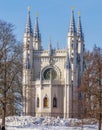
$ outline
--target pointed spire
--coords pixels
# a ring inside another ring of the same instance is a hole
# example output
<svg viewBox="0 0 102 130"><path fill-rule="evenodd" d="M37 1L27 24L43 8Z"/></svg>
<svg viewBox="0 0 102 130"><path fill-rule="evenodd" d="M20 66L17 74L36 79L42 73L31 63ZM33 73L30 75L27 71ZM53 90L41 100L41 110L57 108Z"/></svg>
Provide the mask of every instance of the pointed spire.
<svg viewBox="0 0 102 130"><path fill-rule="evenodd" d="M65 67L66 69L70 69L71 68L69 56L68 50L67 49L67 54L65 63Z"/></svg>
<svg viewBox="0 0 102 130"><path fill-rule="evenodd" d="M74 9L72 9L71 17L69 29L69 33L73 34L76 33L75 21L74 16Z"/></svg>
<svg viewBox="0 0 102 130"><path fill-rule="evenodd" d="M31 22L30 13L30 7L28 5L28 13L26 25L25 32L25 33L29 34L27 33L32 34L33 34Z"/></svg>
<svg viewBox="0 0 102 130"><path fill-rule="evenodd" d="M77 32L77 36L81 38L83 38L83 34L82 30L81 19L80 12L78 12L78 23Z"/></svg>
<svg viewBox="0 0 102 130"><path fill-rule="evenodd" d="M38 40L41 40L41 37L39 31L38 16L38 14L36 14L36 17L34 29L34 38Z"/></svg>

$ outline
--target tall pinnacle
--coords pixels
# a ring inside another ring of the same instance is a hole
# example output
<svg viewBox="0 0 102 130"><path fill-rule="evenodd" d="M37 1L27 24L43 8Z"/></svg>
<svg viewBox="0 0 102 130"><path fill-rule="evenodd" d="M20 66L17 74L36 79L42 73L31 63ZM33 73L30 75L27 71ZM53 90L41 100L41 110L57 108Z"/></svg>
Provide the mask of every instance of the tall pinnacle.
<svg viewBox="0 0 102 130"><path fill-rule="evenodd" d="M82 30L81 19L80 13L78 13L78 23L77 32L77 36L81 38L83 38L83 34Z"/></svg>
<svg viewBox="0 0 102 130"><path fill-rule="evenodd" d="M41 40L41 38L39 30L38 18L38 14L36 14L36 17L34 29L34 38L38 40Z"/></svg>
<svg viewBox="0 0 102 130"><path fill-rule="evenodd" d="M74 16L74 10L72 9L71 19L69 29L69 33L73 34L76 33L75 21Z"/></svg>
<svg viewBox="0 0 102 130"><path fill-rule="evenodd" d="M51 37L49 40L49 49L48 47L49 52L49 56L53 55L52 54L52 48L51 41Z"/></svg>
<svg viewBox="0 0 102 130"><path fill-rule="evenodd" d="M25 33L29 34L27 33L32 34L33 34L31 22L30 13L30 7L28 7L28 13L26 25L25 32Z"/></svg>

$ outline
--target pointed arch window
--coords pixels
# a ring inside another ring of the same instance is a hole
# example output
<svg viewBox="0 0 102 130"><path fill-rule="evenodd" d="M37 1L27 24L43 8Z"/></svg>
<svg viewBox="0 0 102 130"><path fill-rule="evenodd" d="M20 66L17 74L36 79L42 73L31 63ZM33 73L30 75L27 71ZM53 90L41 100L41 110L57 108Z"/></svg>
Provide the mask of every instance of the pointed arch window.
<svg viewBox="0 0 102 130"><path fill-rule="evenodd" d="M39 108L39 97L37 97L37 108Z"/></svg>
<svg viewBox="0 0 102 130"><path fill-rule="evenodd" d="M43 104L44 108L48 108L48 98L46 96L43 101Z"/></svg>
<svg viewBox="0 0 102 130"><path fill-rule="evenodd" d="M56 108L57 108L57 98L55 96L53 99L53 107Z"/></svg>
<svg viewBox="0 0 102 130"><path fill-rule="evenodd" d="M49 68L45 70L43 76L44 74L44 79L47 80L51 79L51 77L54 81L57 77L57 73L55 69L53 68Z"/></svg>

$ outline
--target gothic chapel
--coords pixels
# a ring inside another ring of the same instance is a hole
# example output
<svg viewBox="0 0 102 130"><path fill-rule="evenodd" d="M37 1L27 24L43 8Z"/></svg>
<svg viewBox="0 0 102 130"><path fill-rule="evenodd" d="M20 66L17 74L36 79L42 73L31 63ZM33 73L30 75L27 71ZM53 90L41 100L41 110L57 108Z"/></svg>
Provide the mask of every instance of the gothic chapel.
<svg viewBox="0 0 102 130"><path fill-rule="evenodd" d="M78 103L79 94L78 93L77 89L80 84L80 80L84 70L84 58L83 60L84 52L84 36L82 30L81 22L81 18L79 14L78 18L78 25L76 29L74 15L74 10L72 10L70 23L67 36L67 45L66 43L67 48L65 49L53 49L51 43L49 43L49 47L48 50L44 50L42 46L41 39L41 35L39 30L38 17L39 16L36 16L34 29L34 32L32 28L30 14L30 10L28 10L28 13L26 26L24 34L23 47L23 79L22 83L23 91L23 111L24 115L41 116L53 116L58 117L56 116L63 117L77 117L80 110Z"/></svg>

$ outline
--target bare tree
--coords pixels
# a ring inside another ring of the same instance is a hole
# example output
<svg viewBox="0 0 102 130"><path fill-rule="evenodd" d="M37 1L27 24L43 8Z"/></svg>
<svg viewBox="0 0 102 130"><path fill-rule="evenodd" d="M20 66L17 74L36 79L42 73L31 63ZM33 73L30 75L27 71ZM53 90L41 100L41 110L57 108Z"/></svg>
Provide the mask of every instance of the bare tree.
<svg viewBox="0 0 102 130"><path fill-rule="evenodd" d="M21 90L21 77L22 63L21 59L22 59L21 53L22 51L21 46L17 41L14 34L13 33L14 27L13 25L3 21L0 21L0 102L2 118L2 124L5 125L5 118L8 114L13 113L13 114L15 113L11 111L14 111L16 107L15 106L18 100L21 100L21 94L20 96Z"/></svg>
<svg viewBox="0 0 102 130"><path fill-rule="evenodd" d="M99 122L99 126L98 130L101 130L102 113L102 49L95 46L92 52L87 52L86 55L86 71L84 73L81 84L80 90L82 94L82 98L80 99L82 99L84 114L85 114L84 116L88 117L92 117L97 118Z"/></svg>

